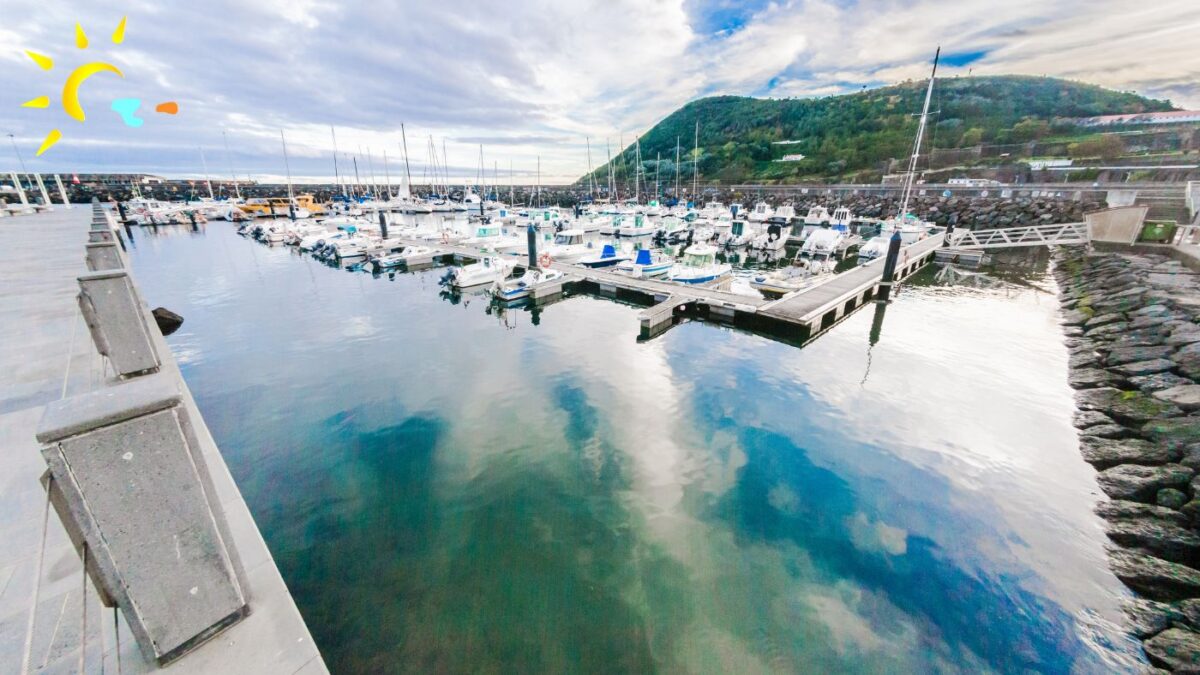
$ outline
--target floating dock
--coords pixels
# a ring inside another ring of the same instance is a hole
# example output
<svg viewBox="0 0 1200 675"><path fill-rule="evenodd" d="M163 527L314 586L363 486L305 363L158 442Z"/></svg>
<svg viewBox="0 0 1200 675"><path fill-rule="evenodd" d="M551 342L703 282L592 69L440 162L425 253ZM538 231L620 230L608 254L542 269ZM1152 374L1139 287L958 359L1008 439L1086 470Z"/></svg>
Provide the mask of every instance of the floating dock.
<svg viewBox="0 0 1200 675"><path fill-rule="evenodd" d="M562 283L534 295L534 301L558 297L567 286L584 284L594 286L601 294L614 295L620 292L638 295L654 304L639 315L642 339L648 339L660 335L672 326L681 313L727 322L746 324L792 341L805 342L827 330L875 296L882 277L884 259L880 258L775 300L735 293L710 286L682 284L663 280L634 277L616 272L557 262L550 266L566 275ZM944 234L938 233L902 249L895 276L897 282L914 274L931 261L943 244ZM427 262L452 256L457 260L475 260L486 255L497 255L468 246L434 243L418 240L403 240L410 246L434 246L440 251Z"/></svg>

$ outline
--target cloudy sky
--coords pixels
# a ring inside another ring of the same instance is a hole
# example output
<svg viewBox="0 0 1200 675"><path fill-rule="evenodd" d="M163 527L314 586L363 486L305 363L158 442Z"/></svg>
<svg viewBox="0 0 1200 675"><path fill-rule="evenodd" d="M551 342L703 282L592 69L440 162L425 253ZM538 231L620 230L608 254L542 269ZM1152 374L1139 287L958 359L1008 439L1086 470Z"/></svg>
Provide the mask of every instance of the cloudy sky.
<svg viewBox="0 0 1200 675"><path fill-rule="evenodd" d="M318 0L145 0L109 1L0 0L0 134L11 134L29 171L143 171L177 177L202 175L202 153L213 176L234 173L270 180L285 173L279 131L286 135L293 177L330 180L334 169L330 125L336 127L340 169L352 173L355 154L360 176L384 180L384 152L393 181L403 172L400 125L405 125L414 182L426 176L431 136L439 154L444 141L452 175L475 177L482 143L485 166L507 183L510 163L519 182L532 182L539 159L544 183L572 181L588 167L585 140L590 137L593 164L602 164L606 139L614 149L694 97L717 94L787 97L823 96L924 76L937 44L949 58L945 75L1024 73L1066 77L1167 99L1184 108L1200 108L1200 3L1195 0L1004 0L735 2L727 0L536 0L433 2L382 0L359 5ZM125 76L100 72L79 91L87 121L70 119L61 105L64 80L73 68L91 61L112 62ZM143 127L127 128L109 105L116 98L140 98ZM39 159L33 155L50 129L61 129L63 140ZM18 167L12 142L0 148L0 170ZM27 49L55 58L54 69L42 71L25 53ZM181 113L173 117L152 112L156 102L178 100ZM117 46L109 37L123 15L129 18L125 41ZM21 103L44 94L52 99L48 109L21 108ZM77 20L90 38L88 50L74 46Z"/></svg>

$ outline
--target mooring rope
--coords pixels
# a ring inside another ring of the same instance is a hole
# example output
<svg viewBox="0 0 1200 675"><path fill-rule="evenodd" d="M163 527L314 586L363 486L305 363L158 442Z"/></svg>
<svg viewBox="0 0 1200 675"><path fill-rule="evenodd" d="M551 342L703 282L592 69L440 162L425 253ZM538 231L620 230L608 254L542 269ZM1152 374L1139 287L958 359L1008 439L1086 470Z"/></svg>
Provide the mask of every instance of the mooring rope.
<svg viewBox="0 0 1200 675"><path fill-rule="evenodd" d="M48 480L46 488L46 498L44 509L41 539L35 571L35 581L23 652L21 673L28 675L32 649L33 633L35 627L44 559L44 555L48 526L48 517L50 506L50 493L53 481L52 475Z"/></svg>

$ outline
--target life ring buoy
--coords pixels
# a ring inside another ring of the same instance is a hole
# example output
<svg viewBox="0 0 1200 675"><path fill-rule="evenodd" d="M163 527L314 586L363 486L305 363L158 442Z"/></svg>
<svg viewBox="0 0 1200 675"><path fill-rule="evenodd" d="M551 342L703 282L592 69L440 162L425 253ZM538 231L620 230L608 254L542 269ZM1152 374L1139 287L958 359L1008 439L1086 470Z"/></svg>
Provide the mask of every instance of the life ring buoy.
<svg viewBox="0 0 1200 675"><path fill-rule="evenodd" d="M549 268L552 263L552 257L547 253L543 253L539 256L538 261L539 267L544 268Z"/></svg>

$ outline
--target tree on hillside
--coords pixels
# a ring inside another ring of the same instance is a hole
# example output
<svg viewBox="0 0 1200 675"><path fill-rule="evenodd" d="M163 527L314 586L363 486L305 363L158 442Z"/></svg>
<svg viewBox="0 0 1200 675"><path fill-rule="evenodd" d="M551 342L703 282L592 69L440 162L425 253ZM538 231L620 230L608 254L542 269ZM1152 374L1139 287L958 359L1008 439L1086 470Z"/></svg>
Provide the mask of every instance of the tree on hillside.
<svg viewBox="0 0 1200 675"><path fill-rule="evenodd" d="M1034 140L1038 140L1049 134L1050 126L1047 121L1027 117L1013 126L1011 132L1012 139L1016 142L1026 142Z"/></svg>
<svg viewBox="0 0 1200 675"><path fill-rule="evenodd" d="M973 127L964 132L964 133L960 140L959 147L971 147L981 144L983 137L983 129L977 127Z"/></svg>
<svg viewBox="0 0 1200 675"><path fill-rule="evenodd" d="M1124 144L1117 135L1105 134L1091 137L1068 145L1068 155L1073 158L1090 158L1099 157L1103 159L1113 159L1122 155L1124 151Z"/></svg>

